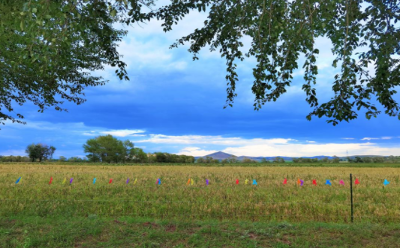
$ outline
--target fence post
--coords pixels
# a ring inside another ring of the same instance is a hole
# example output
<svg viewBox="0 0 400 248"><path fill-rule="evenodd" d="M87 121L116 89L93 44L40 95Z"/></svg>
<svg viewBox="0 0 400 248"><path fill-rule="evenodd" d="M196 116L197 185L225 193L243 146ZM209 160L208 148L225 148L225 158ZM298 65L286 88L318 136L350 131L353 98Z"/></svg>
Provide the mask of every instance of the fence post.
<svg viewBox="0 0 400 248"><path fill-rule="evenodd" d="M351 203L351 221L353 224L353 193L352 186L353 182L352 178L352 174L350 174L350 187Z"/></svg>

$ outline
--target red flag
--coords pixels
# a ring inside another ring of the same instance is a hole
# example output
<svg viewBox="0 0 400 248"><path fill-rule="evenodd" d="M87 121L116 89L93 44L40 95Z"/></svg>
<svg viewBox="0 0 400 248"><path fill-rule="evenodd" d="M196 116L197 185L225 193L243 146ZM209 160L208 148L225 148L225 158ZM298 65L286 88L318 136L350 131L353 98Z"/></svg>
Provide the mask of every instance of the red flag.
<svg viewBox="0 0 400 248"><path fill-rule="evenodd" d="M312 184L315 185L317 185L317 183L315 179L314 178Z"/></svg>
<svg viewBox="0 0 400 248"><path fill-rule="evenodd" d="M236 179L236 183L238 186L239 182L239 179Z"/></svg>
<svg viewBox="0 0 400 248"><path fill-rule="evenodd" d="M356 177L355 182L355 184L360 184L360 182Z"/></svg>
<svg viewBox="0 0 400 248"><path fill-rule="evenodd" d="M287 183L287 179L285 178L283 182L284 185L288 184Z"/></svg>
<svg viewBox="0 0 400 248"><path fill-rule="evenodd" d="M110 179L109 182L110 185L112 183L112 179Z"/></svg>
<svg viewBox="0 0 400 248"><path fill-rule="evenodd" d="M51 176L49 183L50 185L52 182L53 178Z"/></svg>

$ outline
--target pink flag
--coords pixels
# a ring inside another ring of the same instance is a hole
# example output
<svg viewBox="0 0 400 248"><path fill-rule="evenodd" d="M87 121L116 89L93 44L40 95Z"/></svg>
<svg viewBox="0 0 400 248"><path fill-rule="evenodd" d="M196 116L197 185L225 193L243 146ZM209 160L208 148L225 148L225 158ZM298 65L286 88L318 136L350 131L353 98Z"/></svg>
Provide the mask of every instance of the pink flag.
<svg viewBox="0 0 400 248"><path fill-rule="evenodd" d="M340 180L340 184L343 185L344 185L344 181L342 180Z"/></svg>
<svg viewBox="0 0 400 248"><path fill-rule="evenodd" d="M239 179L236 179L236 183L238 186L239 182Z"/></svg>
<svg viewBox="0 0 400 248"><path fill-rule="evenodd" d="M360 182L356 177L355 182L356 186L358 184L360 184Z"/></svg>
<svg viewBox="0 0 400 248"><path fill-rule="evenodd" d="M288 184L287 183L287 179L285 178L283 182L284 185Z"/></svg>

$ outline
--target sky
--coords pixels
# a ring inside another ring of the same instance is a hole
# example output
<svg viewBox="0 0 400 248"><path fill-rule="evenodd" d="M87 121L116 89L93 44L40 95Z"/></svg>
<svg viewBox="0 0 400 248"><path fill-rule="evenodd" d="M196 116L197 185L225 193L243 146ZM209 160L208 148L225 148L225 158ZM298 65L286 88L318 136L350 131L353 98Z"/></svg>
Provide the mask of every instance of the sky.
<svg viewBox="0 0 400 248"><path fill-rule="evenodd" d="M193 61L187 45L172 49L168 47L178 39L201 26L208 14L192 12L170 32L164 34L159 21L128 27L129 33L119 45L119 51L127 65L130 81L120 81L111 67L94 73L102 76L110 82L104 86L91 87L85 90L87 102L78 106L70 102L63 105L69 112L59 112L49 108L43 113L39 113L34 105L26 104L21 108L14 108L25 116L26 125L7 122L0 130L0 155L26 155L25 148L31 143L43 143L57 147L54 157L86 157L82 146L89 139L102 135L110 134L122 140L129 140L146 152L165 152L198 156L203 156L217 151L221 151L240 156L291 156L295 157L325 155L333 156L360 155L400 155L399 119L381 114L378 118L366 119L363 112L359 112L359 118L348 123L342 121L337 127L327 123L325 118L314 118L309 122L305 116L312 111L305 100L305 93L300 89L304 81L302 70L296 71L292 85L284 95L275 102L267 103L258 112L253 109L254 97L251 92L253 80L252 69L255 63L254 59L250 58L238 64L239 81L237 85L237 95L233 107L223 108L226 100L226 62L218 52L211 52L206 48L201 51L199 56L200 60ZM332 88L333 77L338 71L331 66L333 57L330 51L331 43L327 38L321 38L316 41L320 51L317 61L319 72L317 79L317 95L320 101L327 100L332 96ZM245 45L244 49L248 48L251 40L246 37L242 40ZM399 94L394 98L400 100Z"/></svg>

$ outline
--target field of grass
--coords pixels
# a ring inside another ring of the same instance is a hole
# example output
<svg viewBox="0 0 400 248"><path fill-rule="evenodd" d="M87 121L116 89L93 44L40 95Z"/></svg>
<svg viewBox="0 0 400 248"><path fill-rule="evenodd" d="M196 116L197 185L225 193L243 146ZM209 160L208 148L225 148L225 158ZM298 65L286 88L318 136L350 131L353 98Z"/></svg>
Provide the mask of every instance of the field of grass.
<svg viewBox="0 0 400 248"><path fill-rule="evenodd" d="M159 221L158 226L168 229L168 223L190 223L201 222L196 232L207 232L202 228L217 232L222 228L219 224L213 226L208 223L239 223L236 228L239 233L246 232L245 223L291 223L305 232L312 232L316 226L312 223L329 223L333 228L350 223L350 206L349 173L360 180L360 185L354 185L354 221L358 226L385 225L392 238L399 239L399 227L395 226L400 220L400 168L292 167L212 167L190 166L79 166L48 164L0 164L0 240L6 240L11 248L20 245L25 234L20 234L16 244L12 243L12 231L8 231L11 224L15 227L20 223L43 223L43 233L50 225L46 220L67 221L65 225L69 225L77 220L101 226L112 220L117 221L111 225L122 225L121 230L125 228L123 223L135 222L132 228ZM305 181L303 186L297 185L297 178ZM327 178L332 182L332 186L324 185ZM189 178L194 181L194 185L186 185ZM383 186L384 179L390 181L390 185ZM20 183L14 184L18 177L22 177ZM257 180L257 186L251 185L253 179ZM157 178L161 178L161 185L156 184ZM317 186L311 184L313 179L317 180ZM339 184L340 179L346 182L344 186ZM288 181L287 185L282 184L285 177ZM251 235L247 234L246 239L251 240ZM247 178L250 184L243 184ZM29 229L28 233L39 231ZM144 219L152 221L136 222ZM180 235L190 235L186 231ZM126 185L127 177L131 181ZM54 180L49 184L51 176ZM235 184L237 178L240 185ZM253 235L260 231L253 231ZM68 183L73 178L72 184ZM92 184L95 177L96 183ZM19 228L20 233L24 228Z"/></svg>

